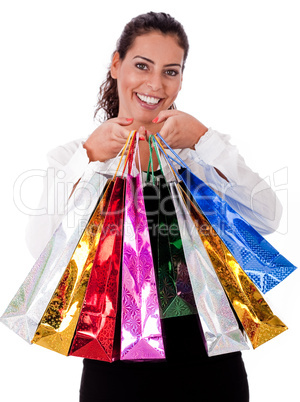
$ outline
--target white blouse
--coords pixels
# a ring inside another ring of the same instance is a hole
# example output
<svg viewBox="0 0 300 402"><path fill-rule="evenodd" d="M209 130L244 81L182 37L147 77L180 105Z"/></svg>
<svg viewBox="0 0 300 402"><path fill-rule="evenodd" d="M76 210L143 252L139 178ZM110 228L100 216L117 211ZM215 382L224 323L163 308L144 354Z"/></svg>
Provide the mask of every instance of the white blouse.
<svg viewBox="0 0 300 402"><path fill-rule="evenodd" d="M244 159L239 154L237 148L229 142L230 136L222 134L210 128L195 146L195 150L187 149L175 150L180 157L191 169L197 176L217 192L224 199L257 230L262 234L269 234L278 228L282 213L282 206L272 189L258 174L253 172L245 163ZM84 139L80 139L55 148L47 154L49 164L48 173L44 179L44 187L38 209L45 211L42 215L30 215L25 238L30 251L35 258L39 256L58 225L62 219L65 206L72 192L73 186L82 177L83 172L87 169L113 175L120 157L104 162L89 162L86 151L83 147ZM166 177L169 181L173 179L171 171L166 168L166 163L162 157L162 166ZM216 172L215 167L227 177L228 183Z"/></svg>

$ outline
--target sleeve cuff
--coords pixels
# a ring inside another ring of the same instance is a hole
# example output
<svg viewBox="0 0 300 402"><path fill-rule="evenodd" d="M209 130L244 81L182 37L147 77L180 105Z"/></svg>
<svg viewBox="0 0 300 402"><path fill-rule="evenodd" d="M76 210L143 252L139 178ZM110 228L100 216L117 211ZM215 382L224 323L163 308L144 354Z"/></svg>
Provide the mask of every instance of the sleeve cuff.
<svg viewBox="0 0 300 402"><path fill-rule="evenodd" d="M226 143L224 141L221 137L219 133L211 128L209 128L207 132L203 135L195 146L195 151L197 155L201 160L207 164L212 164L213 161L223 152L226 147Z"/></svg>
<svg viewBox="0 0 300 402"><path fill-rule="evenodd" d="M64 168L65 168L66 175L76 181L79 180L83 173L85 171L89 164L89 159L87 155L87 152L85 148L83 148L83 144L81 141L78 148L69 162Z"/></svg>

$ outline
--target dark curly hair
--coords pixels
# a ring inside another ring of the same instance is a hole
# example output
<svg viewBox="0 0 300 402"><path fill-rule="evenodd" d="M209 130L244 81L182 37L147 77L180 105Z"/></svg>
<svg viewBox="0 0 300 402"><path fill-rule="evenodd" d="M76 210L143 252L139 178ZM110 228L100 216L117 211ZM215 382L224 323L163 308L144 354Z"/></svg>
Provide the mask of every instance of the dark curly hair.
<svg viewBox="0 0 300 402"><path fill-rule="evenodd" d="M149 33L153 31L158 31L166 35L173 35L177 38L178 44L184 51L183 70L188 53L189 47L188 38L182 25L176 20L168 14L162 13L149 12L138 16L132 19L125 27L117 43L115 52L118 52L121 60L124 60L127 53L133 44L136 37ZM109 69L105 81L101 84L98 96L98 100L94 116L96 118L100 110L105 116L100 120L107 120L118 116L119 106L119 100L117 86L117 80L112 78ZM173 104L170 108L176 108Z"/></svg>

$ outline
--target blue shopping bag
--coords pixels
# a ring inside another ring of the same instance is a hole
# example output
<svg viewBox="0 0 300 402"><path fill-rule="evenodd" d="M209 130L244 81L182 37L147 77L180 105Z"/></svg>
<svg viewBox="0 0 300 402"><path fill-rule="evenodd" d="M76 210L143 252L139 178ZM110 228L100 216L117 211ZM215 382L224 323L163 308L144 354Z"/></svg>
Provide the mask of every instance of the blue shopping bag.
<svg viewBox="0 0 300 402"><path fill-rule="evenodd" d="M224 200L219 196L207 185L191 171L189 167L184 163L178 155L164 140L158 132L154 137L158 146L162 149L161 142L169 149L176 159L165 153L166 159L173 171L177 174L182 186L191 194L195 202L239 264L260 290L265 293L277 285L282 281L297 268L284 257L259 233L237 212ZM182 167L177 171L173 165L173 160Z"/></svg>

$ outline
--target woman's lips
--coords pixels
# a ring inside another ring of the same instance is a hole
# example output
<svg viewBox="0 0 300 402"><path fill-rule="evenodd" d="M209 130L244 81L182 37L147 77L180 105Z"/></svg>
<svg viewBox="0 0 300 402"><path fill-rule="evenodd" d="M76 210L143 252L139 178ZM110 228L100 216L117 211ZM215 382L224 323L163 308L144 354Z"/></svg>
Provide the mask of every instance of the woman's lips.
<svg viewBox="0 0 300 402"><path fill-rule="evenodd" d="M162 100L162 98L159 98L146 95L138 93L135 93L135 96L139 104L144 108L149 109L147 110L152 110L156 109Z"/></svg>

